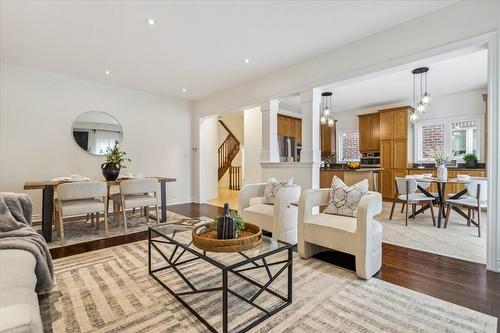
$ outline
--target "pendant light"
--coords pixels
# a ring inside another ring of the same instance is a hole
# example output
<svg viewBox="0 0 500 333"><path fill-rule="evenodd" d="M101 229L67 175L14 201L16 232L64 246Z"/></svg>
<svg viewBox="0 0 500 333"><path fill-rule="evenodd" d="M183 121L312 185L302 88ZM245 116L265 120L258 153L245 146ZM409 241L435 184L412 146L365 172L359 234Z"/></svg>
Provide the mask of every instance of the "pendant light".
<svg viewBox="0 0 500 333"><path fill-rule="evenodd" d="M431 102L431 96L428 90L428 84L427 75L429 71L429 67L420 67L412 70L413 78L413 105L414 109L410 115L410 121L413 123L417 122L422 114L425 113L426 108Z"/></svg>
<svg viewBox="0 0 500 333"><path fill-rule="evenodd" d="M331 97L333 93L331 92L326 92L322 93L322 110L320 119L320 123L323 125L328 125L329 127L333 127L334 125L334 120L332 115L331 104Z"/></svg>

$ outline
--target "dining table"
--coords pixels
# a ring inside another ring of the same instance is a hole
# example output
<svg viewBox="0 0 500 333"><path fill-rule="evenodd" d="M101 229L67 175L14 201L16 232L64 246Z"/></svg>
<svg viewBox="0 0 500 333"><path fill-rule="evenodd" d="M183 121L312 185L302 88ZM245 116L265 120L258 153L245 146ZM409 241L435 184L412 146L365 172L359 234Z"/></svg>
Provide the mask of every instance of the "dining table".
<svg viewBox="0 0 500 333"><path fill-rule="evenodd" d="M48 180L46 181L26 181L24 185L24 190L42 190L42 235L47 242L52 242L52 227L54 215L54 194L58 185L70 181L60 180ZM156 176L152 177L144 177L147 178L156 178L160 185L160 208L161 206L160 222L167 222L166 184L169 182L176 182L176 179L162 176ZM107 183L107 188L108 192L107 199L109 203L110 192L111 186L118 186L121 182L130 179L128 178L120 178L112 181L107 181L104 179L90 179L97 181L102 181ZM156 216L149 216L156 220Z"/></svg>
<svg viewBox="0 0 500 333"><path fill-rule="evenodd" d="M438 205L439 209L437 225L437 228L441 228L442 220L446 217L445 208L448 199L458 199L467 193L467 187L466 185L475 180L485 180L488 178L482 177L472 177L465 179L450 178L445 180L441 180L434 177L422 177L416 178L418 190L430 198L434 198L434 202ZM446 185L449 184L462 184L466 186L461 190L447 198L445 197ZM431 193L424 187L426 183L436 184L437 190L437 196ZM432 205L426 205L413 213L410 217L411 218L426 211L427 209L432 208ZM453 206L452 209L465 218L469 219L468 215L457 206ZM471 223L477 226L477 222L470 218Z"/></svg>

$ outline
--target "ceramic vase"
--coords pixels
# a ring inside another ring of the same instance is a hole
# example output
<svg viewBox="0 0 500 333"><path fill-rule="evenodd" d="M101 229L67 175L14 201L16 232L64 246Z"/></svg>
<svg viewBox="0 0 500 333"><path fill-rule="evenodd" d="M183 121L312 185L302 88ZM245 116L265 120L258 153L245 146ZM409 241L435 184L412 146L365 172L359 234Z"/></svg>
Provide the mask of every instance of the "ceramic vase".
<svg viewBox="0 0 500 333"><path fill-rule="evenodd" d="M443 181L447 180L448 176L448 171L446 166L444 165L446 164L440 164L437 169L437 180L442 181Z"/></svg>
<svg viewBox="0 0 500 333"><path fill-rule="evenodd" d="M117 179L119 175L120 169L120 168L117 164L113 163L103 163L101 166L103 177L108 181L113 181Z"/></svg>

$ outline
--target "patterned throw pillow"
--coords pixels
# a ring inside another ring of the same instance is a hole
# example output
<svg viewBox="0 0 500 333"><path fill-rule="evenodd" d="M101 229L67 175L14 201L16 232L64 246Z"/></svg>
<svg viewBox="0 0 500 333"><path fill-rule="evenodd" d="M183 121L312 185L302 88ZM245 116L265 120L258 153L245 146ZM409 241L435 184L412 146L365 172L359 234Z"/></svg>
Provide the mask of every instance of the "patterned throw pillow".
<svg viewBox="0 0 500 333"><path fill-rule="evenodd" d="M357 217L357 208L362 196L367 195L369 184L367 179L348 187L341 179L336 176L333 176L330 192L330 199L327 207L323 213Z"/></svg>
<svg viewBox="0 0 500 333"><path fill-rule="evenodd" d="M275 178L271 176L267 181L267 184L264 191L264 195L262 199L262 203L267 204L274 204L276 199L277 194L281 189L285 187L289 187L293 185L293 177L286 179L282 181L279 181Z"/></svg>

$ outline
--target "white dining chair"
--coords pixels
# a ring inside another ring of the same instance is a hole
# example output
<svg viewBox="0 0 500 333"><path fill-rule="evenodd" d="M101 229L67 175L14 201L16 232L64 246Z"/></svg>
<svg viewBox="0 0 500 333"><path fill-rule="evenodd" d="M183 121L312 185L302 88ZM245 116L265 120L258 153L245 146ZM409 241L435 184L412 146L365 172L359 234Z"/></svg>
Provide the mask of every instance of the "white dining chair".
<svg viewBox="0 0 500 333"><path fill-rule="evenodd" d="M152 179L144 178L142 179L133 179L124 181L119 184L120 192L111 195L111 199L114 201L113 211L115 217L121 209L125 232L126 234L127 232L126 210L137 208L146 209L145 216L146 214L146 222L149 222L149 207L154 206L156 211L156 220L158 224L160 218L159 211L159 185L157 179Z"/></svg>
<svg viewBox="0 0 500 333"><path fill-rule="evenodd" d="M108 233L107 194L107 185L105 182L93 181L64 183L57 186L57 198L56 203L58 219L58 231L60 235L61 244L64 245L65 238L63 221L65 217L92 214L96 217L97 225L99 227L99 213L103 211L104 219L104 223L105 237L108 237Z"/></svg>
<svg viewBox="0 0 500 333"><path fill-rule="evenodd" d="M417 189L417 180L414 178L406 178L396 177L395 181L397 192L392 205L389 220L392 220L394 209L397 202L404 204L406 208L405 215L405 225L408 226L408 209L409 205L412 205L412 210L413 218L415 217L416 207L417 204L430 205L429 210L430 208L433 223L434 227L436 224L435 217L433 207L434 198L429 197L422 193L416 193Z"/></svg>
<svg viewBox="0 0 500 333"><path fill-rule="evenodd" d="M451 210L455 206L460 206L464 207L468 209L468 214L467 225L470 226L472 219L472 212L477 211L477 217L478 237L481 237L481 208L487 208L487 197L488 189L486 180L472 180L467 186L467 194L459 198L455 199L447 199L447 209L445 222L444 227L445 229L447 227Z"/></svg>

